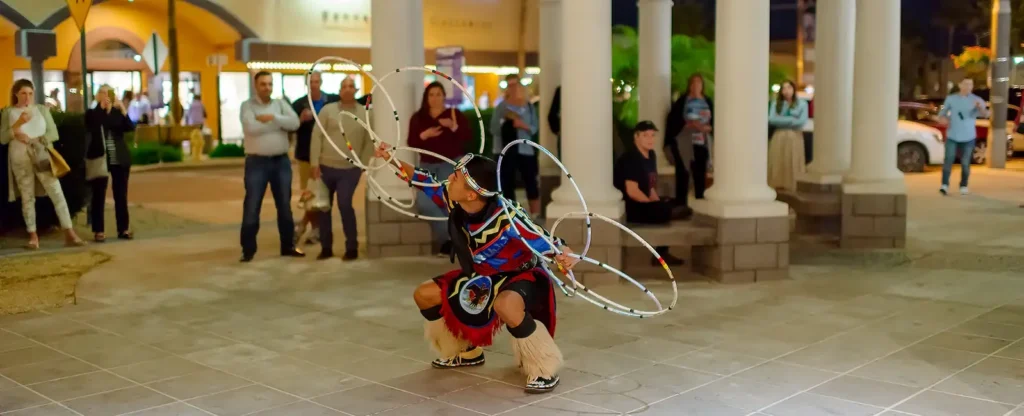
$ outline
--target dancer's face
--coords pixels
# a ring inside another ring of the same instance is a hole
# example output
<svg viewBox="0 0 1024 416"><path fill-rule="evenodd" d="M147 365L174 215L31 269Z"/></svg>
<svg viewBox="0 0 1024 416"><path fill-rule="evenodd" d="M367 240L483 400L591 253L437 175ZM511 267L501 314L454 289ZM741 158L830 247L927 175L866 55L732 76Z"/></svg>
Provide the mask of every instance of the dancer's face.
<svg viewBox="0 0 1024 416"><path fill-rule="evenodd" d="M448 176L448 187L449 199L457 203L463 203L469 201L474 201L480 199L482 196L470 187L465 177L461 171L457 171Z"/></svg>

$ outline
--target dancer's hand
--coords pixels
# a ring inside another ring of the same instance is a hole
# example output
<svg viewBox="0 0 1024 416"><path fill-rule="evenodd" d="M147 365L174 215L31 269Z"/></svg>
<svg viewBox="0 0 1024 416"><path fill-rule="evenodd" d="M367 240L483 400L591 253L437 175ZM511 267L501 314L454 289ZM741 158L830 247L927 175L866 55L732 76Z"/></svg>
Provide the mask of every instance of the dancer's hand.
<svg viewBox="0 0 1024 416"><path fill-rule="evenodd" d="M374 149L374 156L378 158L386 159L390 157L390 153L391 146L386 143L382 142Z"/></svg>
<svg viewBox="0 0 1024 416"><path fill-rule="evenodd" d="M573 252L570 248L566 247L561 247L561 254L556 255L555 258L556 263L562 268L566 270L570 270L579 262L578 258L571 256Z"/></svg>

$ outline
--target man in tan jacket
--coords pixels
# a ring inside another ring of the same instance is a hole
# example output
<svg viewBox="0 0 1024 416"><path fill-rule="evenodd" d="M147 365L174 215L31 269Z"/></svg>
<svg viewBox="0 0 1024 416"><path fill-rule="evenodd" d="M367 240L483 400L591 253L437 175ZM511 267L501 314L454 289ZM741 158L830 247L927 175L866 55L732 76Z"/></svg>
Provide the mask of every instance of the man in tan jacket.
<svg viewBox="0 0 1024 416"><path fill-rule="evenodd" d="M341 132L343 128L347 138L360 162L366 166L372 157L374 148L368 132L348 115L342 115L340 111L347 111L354 114L361 120L366 120L366 111L355 99L356 87L353 78L347 77L341 81L340 101L325 105L318 114L326 130L332 135L328 139L319 128L314 128L311 139L310 160L313 178L323 180L331 199L336 192L338 206L341 216L343 229L346 240L343 261L355 260L358 256L357 222L352 202L353 195L362 175L362 170L346 160L346 156L352 158L351 154L341 155L327 140L335 140L334 144L343 151L348 152ZM322 249L318 259L326 259L333 256L333 237L331 209L321 214L319 222L320 238Z"/></svg>

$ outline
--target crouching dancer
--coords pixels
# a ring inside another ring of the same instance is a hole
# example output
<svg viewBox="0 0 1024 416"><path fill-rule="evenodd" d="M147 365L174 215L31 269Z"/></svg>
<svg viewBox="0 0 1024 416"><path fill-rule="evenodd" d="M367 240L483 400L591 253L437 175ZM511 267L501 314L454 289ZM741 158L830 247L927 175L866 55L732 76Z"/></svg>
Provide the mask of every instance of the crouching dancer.
<svg viewBox="0 0 1024 416"><path fill-rule="evenodd" d="M511 202L509 208L514 220L505 214L497 194L496 162L483 156L470 154L461 159L451 175L442 183L428 173L396 159L402 170L404 180L410 181L449 214L448 227L453 246L451 261L458 257L460 268L423 283L415 290L414 299L426 321L424 335L439 357L431 365L443 369L484 364L483 346L490 346L494 335L504 323L512 337L512 348L517 363L526 377L526 393L545 393L553 390L559 382L558 371L562 364L562 356L553 339L556 322L554 289L543 263L529 248L553 257L560 268L571 269L578 261L563 243L532 222L519 205ZM388 144L381 144L375 151L375 157L390 159ZM554 248L538 232L556 245L562 254L556 255Z"/></svg>

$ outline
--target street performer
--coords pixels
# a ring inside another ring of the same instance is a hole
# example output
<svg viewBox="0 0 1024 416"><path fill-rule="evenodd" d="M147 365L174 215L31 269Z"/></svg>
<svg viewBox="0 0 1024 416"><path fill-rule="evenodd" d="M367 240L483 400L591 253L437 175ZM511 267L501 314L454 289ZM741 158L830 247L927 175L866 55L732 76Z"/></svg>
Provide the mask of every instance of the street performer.
<svg viewBox="0 0 1024 416"><path fill-rule="evenodd" d="M425 337L440 358L432 362L432 367L444 369L484 364L483 346L490 346L494 335L504 323L512 337L512 349L517 363L526 377L525 391L530 394L551 392L559 383L558 371L563 363L562 354L553 339L556 324L554 287L542 262L529 248L553 257L558 266L568 271L579 259L570 256L571 250L540 227L531 228L532 221L518 204L501 198L496 192L498 183L496 162L480 155L468 154L461 159L450 176L443 182L407 163L395 160L402 168L399 177L417 187L449 215L448 230L453 243L452 262L458 257L460 268L424 282L415 289L414 299L426 321ZM389 159L390 146L383 142L375 151L375 157ZM515 221L510 221L501 204L508 204ZM548 241L552 241L562 254L557 254ZM534 230L544 233L546 240Z"/></svg>

